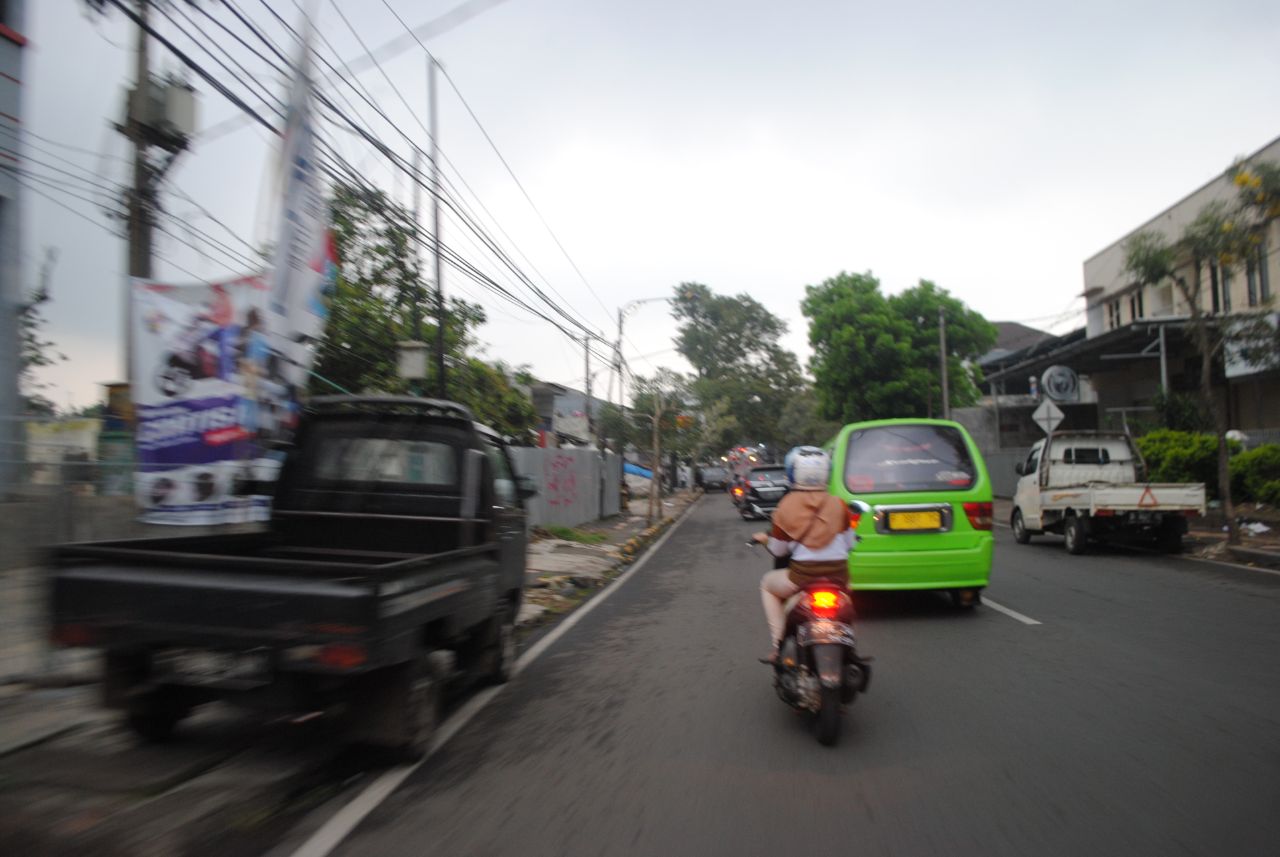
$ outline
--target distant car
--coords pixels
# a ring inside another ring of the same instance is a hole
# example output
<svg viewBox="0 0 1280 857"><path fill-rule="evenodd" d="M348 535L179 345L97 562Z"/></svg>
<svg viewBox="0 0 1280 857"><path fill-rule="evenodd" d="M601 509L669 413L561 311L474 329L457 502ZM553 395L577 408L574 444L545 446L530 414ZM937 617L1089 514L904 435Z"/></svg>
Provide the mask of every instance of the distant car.
<svg viewBox="0 0 1280 857"><path fill-rule="evenodd" d="M708 491L712 490L725 491L729 486L731 477L727 469L719 466L702 467L700 472L703 489Z"/></svg>
<svg viewBox="0 0 1280 857"><path fill-rule="evenodd" d="M789 489L785 468L780 465L763 465L751 468L745 475L740 486L742 491L738 504L739 513L745 519L768 518Z"/></svg>

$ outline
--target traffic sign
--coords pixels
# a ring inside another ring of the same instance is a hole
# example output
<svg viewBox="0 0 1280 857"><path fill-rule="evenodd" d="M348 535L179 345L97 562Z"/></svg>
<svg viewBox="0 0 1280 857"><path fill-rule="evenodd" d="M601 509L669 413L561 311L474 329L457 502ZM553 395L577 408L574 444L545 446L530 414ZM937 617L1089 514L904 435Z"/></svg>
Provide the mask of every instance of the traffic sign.
<svg viewBox="0 0 1280 857"><path fill-rule="evenodd" d="M1045 399L1032 415L1033 421L1043 429L1047 434L1052 432L1063 420L1065 414L1051 400Z"/></svg>

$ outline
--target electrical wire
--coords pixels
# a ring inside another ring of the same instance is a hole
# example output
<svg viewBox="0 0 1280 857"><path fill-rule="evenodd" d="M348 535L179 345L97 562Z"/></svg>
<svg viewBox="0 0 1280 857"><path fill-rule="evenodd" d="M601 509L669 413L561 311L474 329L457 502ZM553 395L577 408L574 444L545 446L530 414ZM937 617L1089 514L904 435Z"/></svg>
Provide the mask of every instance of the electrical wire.
<svg viewBox="0 0 1280 857"><path fill-rule="evenodd" d="M485 139L546 230L593 297L605 312L606 318L612 318L612 311L606 306L568 252L529 194L464 96L457 84L444 66L438 63L422 41L408 26L387 0L382 1L396 19L413 37L432 63L434 63L451 87Z"/></svg>

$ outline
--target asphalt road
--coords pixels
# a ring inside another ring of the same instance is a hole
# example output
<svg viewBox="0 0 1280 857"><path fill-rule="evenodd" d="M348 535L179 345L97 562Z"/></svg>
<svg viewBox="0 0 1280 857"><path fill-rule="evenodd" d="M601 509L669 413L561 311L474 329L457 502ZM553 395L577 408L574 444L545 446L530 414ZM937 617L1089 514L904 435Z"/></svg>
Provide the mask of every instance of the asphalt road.
<svg viewBox="0 0 1280 857"><path fill-rule="evenodd" d="M1054 538L1020 547L1000 528L990 599L1042 623L1029 626L987 606L966 615L932 594L859 598L861 649L877 657L874 684L848 714L839 746L818 746L804 721L774 697L766 668L754 662L767 642L756 589L767 559L742 543L757 526L738 520L723 496L705 498L644 568L554 645L362 823L334 852L343 855L521 855L755 855L805 853L932 855L1273 855L1280 844L1280 577L1122 550L1072 558Z"/></svg>

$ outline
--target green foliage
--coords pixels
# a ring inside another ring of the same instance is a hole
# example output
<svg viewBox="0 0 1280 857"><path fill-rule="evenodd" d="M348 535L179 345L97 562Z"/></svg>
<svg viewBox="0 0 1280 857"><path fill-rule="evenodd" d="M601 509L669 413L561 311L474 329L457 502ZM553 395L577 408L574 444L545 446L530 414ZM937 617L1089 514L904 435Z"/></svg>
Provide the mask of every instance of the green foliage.
<svg viewBox="0 0 1280 857"><path fill-rule="evenodd" d="M816 286L808 286L801 310L809 320L809 339L814 352L811 366L817 385L820 416L843 423L867 419L937 415L940 411L938 312L941 307L947 323L948 373L952 406L962 407L975 403L980 395L975 380L965 368L964 359L978 357L995 343L996 330L980 315L927 280L898 295L887 297L880 291L880 282L871 273L855 274L842 273Z"/></svg>
<svg viewBox="0 0 1280 857"><path fill-rule="evenodd" d="M49 386L41 382L35 377L35 370L66 360L66 356L54 350L56 344L44 338L43 331L45 320L40 311L43 296L18 311L19 347L18 385L21 397L21 406L24 413L41 416L53 416L57 409L55 404L41 392Z"/></svg>
<svg viewBox="0 0 1280 857"><path fill-rule="evenodd" d="M1280 480L1273 480L1262 485L1255 499L1270 506L1280 508Z"/></svg>
<svg viewBox="0 0 1280 857"><path fill-rule="evenodd" d="M677 349L694 367L695 377L688 386L691 399L704 405L719 403L723 413L712 417L703 412L702 420L711 436L703 440L710 452L730 446L740 438L775 446L781 442L779 419L790 398L805 386L797 357L778 343L788 326L748 295L728 296L714 294L706 285L685 282L675 289L671 310L678 323Z"/></svg>
<svg viewBox="0 0 1280 857"><path fill-rule="evenodd" d="M1266 499L1273 491L1273 486L1280 485L1280 444L1266 444L1238 454L1231 459L1230 466L1232 490L1234 496L1240 499L1271 503L1275 501Z"/></svg>
<svg viewBox="0 0 1280 857"><path fill-rule="evenodd" d="M314 392L333 392L334 386L355 392L409 393L410 384L398 376L398 342L408 340L435 341L436 327L418 263L411 214L381 192L340 185L335 188L332 209L334 236L339 259L339 274L325 335L319 344L312 387ZM463 300L449 299L446 306L445 339L449 397L470 407L478 420L505 434L522 435L537 422L531 401L511 385L504 367L489 364L468 353L474 345L473 331L486 320L482 308ZM423 383L423 390L434 390L434 360L429 360L429 376Z"/></svg>
<svg viewBox="0 0 1280 857"><path fill-rule="evenodd" d="M1160 429L1137 439L1136 444L1148 466L1148 480L1152 482L1183 483L1205 483L1208 497L1215 498L1219 497L1218 462L1218 437L1213 434ZM1231 451L1239 451L1240 445L1233 441L1228 444Z"/></svg>
<svg viewBox="0 0 1280 857"><path fill-rule="evenodd" d="M818 395L812 386L805 386L789 398L779 417L779 452L784 452L795 446L807 444L820 446L836 434L841 426L841 423L821 418Z"/></svg>
<svg viewBox="0 0 1280 857"><path fill-rule="evenodd" d="M1167 392L1162 389L1157 392L1152 401L1159 419L1160 427L1185 432L1203 432L1212 428L1210 417L1204 411L1199 398L1195 395L1175 392Z"/></svg>
<svg viewBox="0 0 1280 857"><path fill-rule="evenodd" d="M603 534L589 532L574 528L557 525L549 525L538 529L543 533L554 538L586 544L598 544L605 541L607 537Z"/></svg>

